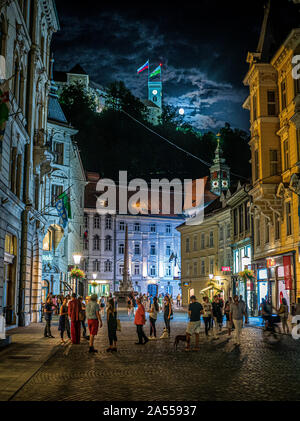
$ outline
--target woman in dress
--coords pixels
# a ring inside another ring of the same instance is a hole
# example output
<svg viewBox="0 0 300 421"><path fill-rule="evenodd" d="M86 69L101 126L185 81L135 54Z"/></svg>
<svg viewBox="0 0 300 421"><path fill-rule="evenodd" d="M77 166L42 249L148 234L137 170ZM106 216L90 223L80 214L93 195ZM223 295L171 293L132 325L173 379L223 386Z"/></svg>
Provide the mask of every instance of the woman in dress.
<svg viewBox="0 0 300 421"><path fill-rule="evenodd" d="M157 315L159 311L159 307L157 298L156 295L153 299L153 303L152 304L149 312L150 328L150 335L149 339L156 339L156 326L155 326L157 318Z"/></svg>
<svg viewBox="0 0 300 421"><path fill-rule="evenodd" d="M67 331L67 334L69 339L71 338L70 333L70 326L68 316L68 311L67 298L65 297L61 306L60 309L59 325L58 330L60 331L61 339L61 343L63 344L65 343L64 338L64 331Z"/></svg>
<svg viewBox="0 0 300 421"><path fill-rule="evenodd" d="M117 322L115 305L114 300L112 297L108 302L107 313L107 325L108 329L109 347L106 351L109 352L116 352L117 350L117 338L116 334L117 328Z"/></svg>

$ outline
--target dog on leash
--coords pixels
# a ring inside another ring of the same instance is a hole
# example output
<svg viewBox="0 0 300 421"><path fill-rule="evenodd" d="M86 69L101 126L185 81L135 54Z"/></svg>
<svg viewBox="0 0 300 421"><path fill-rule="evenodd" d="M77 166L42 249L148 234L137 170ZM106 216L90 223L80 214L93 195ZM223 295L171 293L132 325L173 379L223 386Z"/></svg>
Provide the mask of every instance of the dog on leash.
<svg viewBox="0 0 300 421"><path fill-rule="evenodd" d="M186 335L177 335L175 338L174 345L174 349L177 350L177 348L179 341L187 342L186 341Z"/></svg>

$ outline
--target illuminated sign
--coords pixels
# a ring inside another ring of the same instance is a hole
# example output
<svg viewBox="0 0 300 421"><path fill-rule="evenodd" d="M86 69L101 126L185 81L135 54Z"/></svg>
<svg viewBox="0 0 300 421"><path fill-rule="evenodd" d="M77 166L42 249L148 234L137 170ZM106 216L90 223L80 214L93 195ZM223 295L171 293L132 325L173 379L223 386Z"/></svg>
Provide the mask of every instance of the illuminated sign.
<svg viewBox="0 0 300 421"><path fill-rule="evenodd" d="M221 267L221 270L224 272L230 272L231 271L231 267L229 266L225 266Z"/></svg>
<svg viewBox="0 0 300 421"><path fill-rule="evenodd" d="M275 266L276 263L274 258L269 258L265 259L267 260L267 268Z"/></svg>
<svg viewBox="0 0 300 421"><path fill-rule="evenodd" d="M262 269L257 270L257 280L263 280L268 279L268 273L266 268Z"/></svg>

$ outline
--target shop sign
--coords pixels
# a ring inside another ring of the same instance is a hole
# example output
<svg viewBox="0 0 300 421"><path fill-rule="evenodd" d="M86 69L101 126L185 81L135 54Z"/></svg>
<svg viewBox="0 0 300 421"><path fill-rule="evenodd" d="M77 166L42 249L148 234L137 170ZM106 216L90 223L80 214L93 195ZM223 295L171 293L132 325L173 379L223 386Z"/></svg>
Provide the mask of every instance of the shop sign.
<svg viewBox="0 0 300 421"><path fill-rule="evenodd" d="M284 277L285 283L285 289L287 290L291 290L292 288L292 283L291 264L291 256L283 256Z"/></svg>
<svg viewBox="0 0 300 421"><path fill-rule="evenodd" d="M268 268L272 267L276 265L276 262L274 258L269 258L265 259L267 260L267 268Z"/></svg>
<svg viewBox="0 0 300 421"><path fill-rule="evenodd" d="M263 280L268 279L268 273L266 268L262 268L264 269L258 269L257 272L257 280Z"/></svg>
<svg viewBox="0 0 300 421"><path fill-rule="evenodd" d="M188 287L190 286L190 282L183 282L183 286Z"/></svg>
<svg viewBox="0 0 300 421"><path fill-rule="evenodd" d="M226 272L230 272L231 271L231 267L229 266L223 266L222 268L221 266L221 271Z"/></svg>

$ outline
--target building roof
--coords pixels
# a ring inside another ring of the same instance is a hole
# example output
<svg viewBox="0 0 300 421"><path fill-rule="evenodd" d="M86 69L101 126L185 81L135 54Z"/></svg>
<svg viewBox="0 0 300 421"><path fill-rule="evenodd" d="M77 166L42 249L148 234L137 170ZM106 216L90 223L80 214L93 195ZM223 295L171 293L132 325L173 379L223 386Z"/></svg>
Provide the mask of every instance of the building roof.
<svg viewBox="0 0 300 421"><path fill-rule="evenodd" d="M144 105L148 107L160 109L160 107L150 100L146 99L144 99L141 101L145 104Z"/></svg>
<svg viewBox="0 0 300 421"><path fill-rule="evenodd" d="M78 74L88 75L88 74L82 67L78 62L76 65L71 68L72 69L67 72L67 73Z"/></svg>
<svg viewBox="0 0 300 421"><path fill-rule="evenodd" d="M58 100L58 97L56 93L57 88L52 80L51 85L51 87L50 92L48 98L48 119L51 120L55 121L60 123L67 124L68 122L64 114L60 104Z"/></svg>

